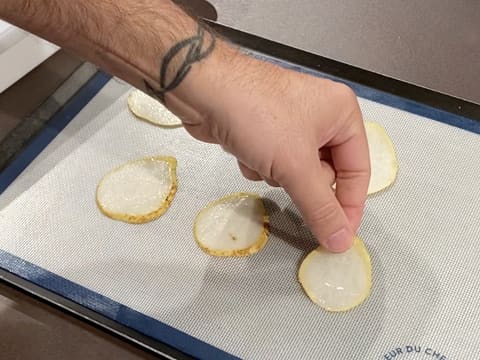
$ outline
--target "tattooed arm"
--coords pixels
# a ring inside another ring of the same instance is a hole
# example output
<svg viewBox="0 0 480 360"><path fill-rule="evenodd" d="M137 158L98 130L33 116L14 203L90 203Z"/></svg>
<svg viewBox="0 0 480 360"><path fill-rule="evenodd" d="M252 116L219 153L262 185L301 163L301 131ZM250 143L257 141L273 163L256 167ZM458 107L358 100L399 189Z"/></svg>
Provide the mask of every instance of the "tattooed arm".
<svg viewBox="0 0 480 360"><path fill-rule="evenodd" d="M224 149L237 157L241 171L249 179L266 181L271 185L284 187L295 203L318 241L332 251L343 251L350 247L353 235L360 224L370 175L368 149L361 115L355 95L346 86L279 68L245 56L216 36L207 28L188 16L169 0L90 0L76 1L54 0L0 0L0 17L74 52L133 85L157 97L182 119L186 129L197 139L220 144ZM336 181L336 193L331 190L332 181Z"/></svg>
<svg viewBox="0 0 480 360"><path fill-rule="evenodd" d="M53 0L2 0L0 7L0 16L10 22L72 51L143 90L156 89L156 93L163 99L165 93L177 86L186 75L189 69L183 66L187 56L190 60L190 65L211 53L215 45L214 37L170 1L164 0L125 0L121 1L109 0L103 1L91 0L75 1ZM159 67L162 63L162 78L159 78Z"/></svg>

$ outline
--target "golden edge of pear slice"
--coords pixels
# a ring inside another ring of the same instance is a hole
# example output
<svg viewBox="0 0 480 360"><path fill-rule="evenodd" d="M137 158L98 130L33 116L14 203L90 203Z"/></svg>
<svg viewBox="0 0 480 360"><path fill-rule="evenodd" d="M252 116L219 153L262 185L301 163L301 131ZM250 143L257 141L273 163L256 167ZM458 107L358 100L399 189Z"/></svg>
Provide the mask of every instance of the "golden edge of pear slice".
<svg viewBox="0 0 480 360"><path fill-rule="evenodd" d="M315 254L315 252L328 252L323 247L319 247L312 251L305 257L300 266L298 273L298 280L303 290L308 297L311 301L325 310L331 312L346 312L351 310L357 307L363 303L370 295L372 286L372 272L371 259L369 254L363 242L359 237L355 236L354 241L352 246L358 251L361 257L364 261L367 268L368 279L367 280L369 285L363 294L363 296L359 297L357 301L350 306L342 308L336 308L325 306L320 302L317 298L305 285L302 280L302 275L306 265Z"/></svg>
<svg viewBox="0 0 480 360"><path fill-rule="evenodd" d="M266 244L270 234L269 227L269 218L263 200L259 195L253 193L239 192L221 198L210 203L199 212L194 223L194 237L197 244L204 252L210 255L220 257L243 257L252 255L260 251ZM243 197L253 197L259 201L262 207L263 213L263 229L255 242L247 248L234 250L225 250L211 249L204 245L202 243L196 231L198 220L206 214L208 210L224 202L234 198L241 198Z"/></svg>
<svg viewBox="0 0 480 360"><path fill-rule="evenodd" d="M97 186L97 192L100 185L105 178L115 172L119 171L124 167L136 162L148 160L152 161L156 161L160 160L168 163L170 169L171 185L170 191L161 206L152 212L142 215L131 215L123 213L118 213L112 212L105 208L98 200L98 194L96 197L96 203L99 209L103 214L112 219L122 221L133 224L143 224L155 220L164 214L170 206L175 196L178 186L176 173L177 161L175 157L169 156L156 156L152 157L147 157L130 161L115 168L104 175Z"/></svg>
<svg viewBox="0 0 480 360"><path fill-rule="evenodd" d="M388 144L389 152L392 158L391 176L390 177L388 183L374 191L369 191L367 195L377 194L386 190L393 185L396 179L398 172L399 168L398 161L395 149L393 142L383 126L375 122L369 121L365 121L363 126L367 127L375 128L377 129L377 133L381 134L381 135Z"/></svg>
<svg viewBox="0 0 480 360"><path fill-rule="evenodd" d="M176 128L184 126L181 122L174 124L167 124L156 121L151 119L147 116L145 116L138 112L136 108L133 103L133 98L135 95L135 91L141 91L137 89L132 91L129 95L127 99L127 104L129 109L134 116L139 119L159 127L168 128ZM159 102L159 106L164 106L163 104ZM150 95L145 94L145 95L150 96Z"/></svg>

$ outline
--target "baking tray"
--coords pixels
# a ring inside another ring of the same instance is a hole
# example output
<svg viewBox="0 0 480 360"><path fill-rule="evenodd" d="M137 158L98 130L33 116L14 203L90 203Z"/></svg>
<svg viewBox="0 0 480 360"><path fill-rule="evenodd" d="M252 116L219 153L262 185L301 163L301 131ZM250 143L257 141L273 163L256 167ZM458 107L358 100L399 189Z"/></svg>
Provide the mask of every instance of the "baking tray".
<svg viewBox="0 0 480 360"><path fill-rule="evenodd" d="M480 110L478 105L470 103L358 69L227 28L213 24L218 31L253 55L292 69L345 82L353 88L359 96L374 107L385 105L384 111L392 111L391 118L403 113L409 121L422 122L428 121L427 130L433 137L436 130L443 131L448 127L449 135L464 147L455 150L469 154L476 148L480 131ZM145 314L66 278L0 249L1 275L3 280L88 321L93 323L166 358L229 358L235 356L205 341ZM51 121L48 125L0 176L0 192L4 192L23 171L28 175L28 166L75 117L110 79L108 75L98 73ZM418 348L426 355L443 352L440 356L460 358L462 350L452 344L431 339L425 340L417 339L413 336L410 343L399 337L398 341L387 341L376 349L376 357L386 359L394 353L406 353L411 349L413 354ZM311 352L301 353L305 358L307 354L322 358L345 358L340 347L327 349L323 353L313 346ZM417 284L427 295L434 296L437 282L429 283L419 278ZM477 351L479 344L473 340L469 342L463 339L464 333L454 339L461 342L468 351ZM363 359L370 349L359 347L353 358ZM348 317L332 317L327 319L330 325L347 321ZM479 219L475 207L465 217L475 223ZM402 254L399 250L399 257L407 268L409 254ZM361 330L369 338L374 338L375 329ZM238 351L237 356L249 358L255 357L251 353ZM303 249L313 246L306 235L307 240L301 240ZM365 232L381 233L381 229L371 226ZM408 163L401 167L400 176L408 170ZM273 349L268 350L272 357L281 358ZM119 114L112 110L109 114L114 117ZM378 323L367 322L369 328ZM417 125L413 122L405 126L410 127ZM386 201L378 197L372 201ZM374 268L378 256L374 254ZM347 323L343 325L348 328L354 324ZM367 215L367 219L372 225L372 219ZM472 172L470 176L476 176L478 172ZM317 336L328 338L324 333ZM299 344L291 343L294 349ZM476 264L469 264L474 270ZM468 174L468 169L460 168ZM367 110L367 114L375 115ZM373 244L371 250L376 250ZM419 305L420 310L426 310ZM257 333L252 336L262 336ZM359 337L363 341L367 338Z"/></svg>

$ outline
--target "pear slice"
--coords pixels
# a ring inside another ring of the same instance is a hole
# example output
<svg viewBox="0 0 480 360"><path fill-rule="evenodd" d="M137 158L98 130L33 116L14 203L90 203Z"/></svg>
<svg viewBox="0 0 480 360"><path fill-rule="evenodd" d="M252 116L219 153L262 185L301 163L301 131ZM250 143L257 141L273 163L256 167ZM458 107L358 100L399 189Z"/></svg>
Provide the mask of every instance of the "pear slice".
<svg viewBox="0 0 480 360"><path fill-rule="evenodd" d="M301 264L299 269L298 276L299 281L308 297L316 304L328 311L336 312L347 311L359 305L369 296L372 282L371 267L370 257L366 248L360 238L356 237L352 247L344 253L332 253L320 247L308 254Z"/></svg>
<svg viewBox="0 0 480 360"><path fill-rule="evenodd" d="M156 125L164 127L177 127L182 125L182 121L157 100L153 98L141 91L136 89L131 92L127 100L128 106L130 110L136 117Z"/></svg>
<svg viewBox="0 0 480 360"><path fill-rule="evenodd" d="M97 204L102 213L113 219L131 223L146 223L159 217L167 211L175 195L177 189L176 168L176 161L175 157L157 156L137 160L129 162L112 170L103 177L97 186L96 197Z"/></svg>
<svg viewBox="0 0 480 360"><path fill-rule="evenodd" d="M371 122L365 122L365 126L368 142L370 155L371 169L371 176L367 194L373 194L385 189L395 182L398 170L398 163L393 143L383 127L377 123Z"/></svg>
<svg viewBox="0 0 480 360"><path fill-rule="evenodd" d="M268 216L262 200L258 195L247 193L236 193L212 202L199 212L194 223L194 236L197 243L200 248L207 253L214 256L233 257L248 256L256 253L264 247L267 241L269 235L268 224Z"/></svg>

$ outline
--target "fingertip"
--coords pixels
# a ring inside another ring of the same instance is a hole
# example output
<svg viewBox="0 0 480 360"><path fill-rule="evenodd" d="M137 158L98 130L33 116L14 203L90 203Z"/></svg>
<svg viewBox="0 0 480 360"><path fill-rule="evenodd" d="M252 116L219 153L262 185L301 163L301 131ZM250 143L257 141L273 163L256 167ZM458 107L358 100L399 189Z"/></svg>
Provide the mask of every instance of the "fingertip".
<svg viewBox="0 0 480 360"><path fill-rule="evenodd" d="M327 249L332 252L339 253L346 251L352 246L353 242L353 235L350 230L346 228L342 228L329 236L327 238L324 242L323 240L322 243Z"/></svg>

